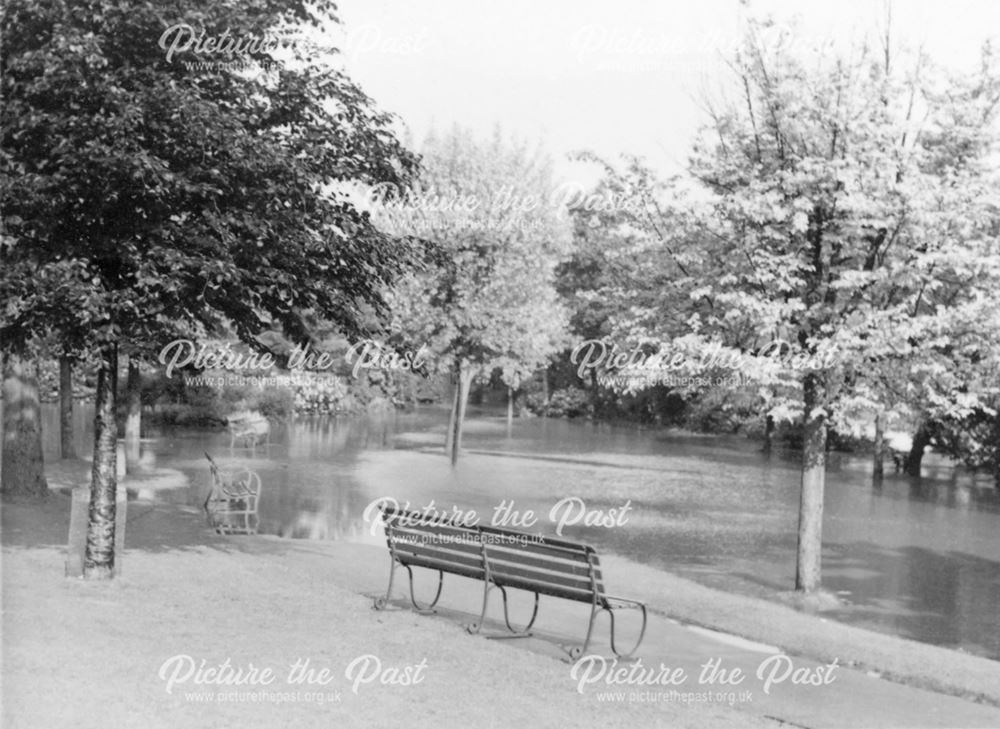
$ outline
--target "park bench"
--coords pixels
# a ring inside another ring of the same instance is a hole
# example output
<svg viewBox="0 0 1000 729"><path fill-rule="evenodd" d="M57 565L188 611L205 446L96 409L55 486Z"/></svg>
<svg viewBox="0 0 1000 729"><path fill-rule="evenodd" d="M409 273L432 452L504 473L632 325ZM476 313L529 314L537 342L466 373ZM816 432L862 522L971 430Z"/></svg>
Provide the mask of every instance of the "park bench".
<svg viewBox="0 0 1000 729"><path fill-rule="evenodd" d="M479 633L486 618L490 592L495 588L502 594L504 621L509 633L487 637L528 637L538 615L540 594L588 604L591 608L587 632L582 644L566 648L573 660L585 653L590 643L597 615L605 611L610 617L610 646L616 656L627 658L633 654L643 640L647 621L646 605L638 601L611 596L605 592L598 554L588 545L495 527L464 525L383 505L381 513L391 560L391 568L386 596L375 599L375 609L383 609L390 599L396 568L401 565L408 571L410 599L415 609L422 613L432 612L441 595L445 573L482 581L484 586L480 618L466 628L472 633ZM642 615L642 626L637 640L630 650L621 653L616 644L616 609L639 609ZM507 589L518 589L534 593L534 607L529 623L523 628L517 629L510 623ZM437 593L429 604L421 605L414 594L413 571L414 566L439 571Z"/></svg>
<svg viewBox="0 0 1000 729"><path fill-rule="evenodd" d="M259 522L258 510L261 492L261 481L258 474L246 468L232 473L222 472L209 454L205 453L210 465L213 484L204 505L209 525L219 534L257 534Z"/></svg>

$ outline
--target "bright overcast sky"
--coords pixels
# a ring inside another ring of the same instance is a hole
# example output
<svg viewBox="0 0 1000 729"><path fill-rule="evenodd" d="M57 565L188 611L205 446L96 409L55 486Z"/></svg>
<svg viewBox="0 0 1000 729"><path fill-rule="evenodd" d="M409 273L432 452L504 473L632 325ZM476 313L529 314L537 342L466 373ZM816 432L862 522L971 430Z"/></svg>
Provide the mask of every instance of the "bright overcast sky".
<svg viewBox="0 0 1000 729"><path fill-rule="evenodd" d="M579 177L581 169L562 161L569 151L586 148L612 159L622 152L641 154L662 171L676 171L683 165L690 139L704 118L697 99L704 87L720 83L720 57L736 43L747 12L737 0L503 0L341 0L339 7L347 38L346 69L384 109L397 113L419 141L430 128L445 128L456 122L485 137L499 123L505 131L542 142L557 161L562 177ZM1000 42L1000 0L896 0L892 7L894 38L912 47L923 46L937 63L966 68L975 63L982 41L990 36ZM831 1L757 0L751 4L756 15L771 13L777 20L798 17L804 36L847 38L885 26L884 0L835 0Z"/></svg>

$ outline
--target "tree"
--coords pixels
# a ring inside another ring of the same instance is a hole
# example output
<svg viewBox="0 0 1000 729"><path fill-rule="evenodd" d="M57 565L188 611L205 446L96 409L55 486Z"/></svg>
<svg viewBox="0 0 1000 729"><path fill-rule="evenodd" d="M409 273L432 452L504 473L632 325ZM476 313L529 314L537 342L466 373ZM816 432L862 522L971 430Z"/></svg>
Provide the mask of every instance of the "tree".
<svg viewBox="0 0 1000 729"><path fill-rule="evenodd" d="M636 211L597 221L599 232L639 255L640 279L607 288L619 302L609 320L611 335L650 356L668 347L687 358L687 369L698 373L702 354L714 346L722 361L738 354L740 375L749 379L772 419L801 419L804 433L796 587L807 592L819 588L825 455L830 429L845 433L872 422L873 414L920 390L924 401L964 413L985 403L993 391L980 363L996 349L997 316L981 316L996 304L998 253L996 230L994 146L998 78L988 49L977 77L938 85L941 76L921 57L902 69L892 66L890 50L878 57L865 45L843 54L826 48L805 57L791 52L788 32L766 23L751 23L744 45L732 63L733 82L729 99L706 100L710 122L693 149L690 172L701 191L680 183L666 189L637 168L608 172L609 188L635 200ZM769 357L772 342L780 342L780 358Z"/></svg>
<svg viewBox="0 0 1000 729"><path fill-rule="evenodd" d="M807 357L836 351L838 364L801 374L801 411L805 426L796 587L807 592L819 588L826 439L829 427L842 425L870 378L868 364L902 348L927 348L942 336L942 324L956 309L955 301L928 308L923 298L954 278L980 285L995 268L996 241L982 238L983 208L964 185L983 186L985 169L976 163L990 147L996 80L986 80L986 113L966 122L952 118L957 106L950 99L927 91L928 63L918 58L905 74L891 66L888 44L881 58L864 45L847 55L823 51L805 59L788 51L788 35L765 24L752 24L745 46L733 64L742 103L711 109L713 123L694 153L691 171L716 195L707 220L716 222L721 277L709 284L719 311L712 321L742 320L767 333L788 333L795 348ZM942 166L943 151L959 142L946 156L969 162ZM923 125L913 109L926 108Z"/></svg>
<svg viewBox="0 0 1000 729"><path fill-rule="evenodd" d="M513 387L563 345L567 315L553 288L554 267L567 248L568 230L554 203L550 161L521 144L506 144L498 130L488 143L476 142L469 132L455 129L443 137L430 136L422 151L423 175L411 194L386 199L384 189L372 191L376 218L395 233L433 242L442 253L438 263L405 278L393 291L393 335L416 346L425 346L440 369L452 372L455 388L446 447L454 464L457 460L468 393L472 380L500 369L505 383Z"/></svg>
<svg viewBox="0 0 1000 729"><path fill-rule="evenodd" d="M132 343L152 346L228 323L242 340L259 348L258 333L277 328L296 341L308 341L311 316L328 318L347 332L365 331L370 316L386 314L385 288L409 263L409 248L378 231L333 185L348 180L404 186L416 163L390 132L392 117L379 111L354 83L304 43L304 29L332 16L332 4L280 0L205 6L194 2L49 4L30 0L8 2L2 22L3 111L0 198L7 216L0 259L0 291L8 304L0 324L4 342L56 334L64 341L80 341L100 358L86 575L110 576L113 565L116 429L113 416L119 347ZM237 68L191 62L202 47L170 54L158 43L178 22L196 25Z"/></svg>

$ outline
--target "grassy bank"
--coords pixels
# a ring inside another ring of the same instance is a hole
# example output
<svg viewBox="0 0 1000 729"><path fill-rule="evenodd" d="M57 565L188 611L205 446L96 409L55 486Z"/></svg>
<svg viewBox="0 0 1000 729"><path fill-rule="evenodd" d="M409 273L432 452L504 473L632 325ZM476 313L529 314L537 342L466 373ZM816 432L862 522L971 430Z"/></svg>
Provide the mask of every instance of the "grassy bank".
<svg viewBox="0 0 1000 729"><path fill-rule="evenodd" d="M111 583L91 583L62 577L69 499L55 494L43 505L7 504L3 509L3 726L8 727L205 727L439 727L464 725L561 727L593 724L610 727L766 727L778 724L720 706L700 706L696 713L682 705L599 704L577 695L564 664L497 642L473 639L442 621L428 620L409 611L373 612L370 600L339 585L324 567L333 559L309 559L288 550L278 539L228 540L211 535L198 513L178 507L137 503L130 506L129 545L121 578ZM261 701L203 699L218 686L197 685L190 679L168 692L162 666L173 656L188 656L214 667L229 658L233 666L271 667L278 679L266 689L288 695ZM380 677L356 686L345 675L345 668L362 656L375 656L383 668ZM328 670L331 678L325 686L287 683L290 666L307 658L313 671ZM381 682L390 669L412 669L425 661L421 680L408 685ZM315 697L321 688L326 696L321 704Z"/></svg>

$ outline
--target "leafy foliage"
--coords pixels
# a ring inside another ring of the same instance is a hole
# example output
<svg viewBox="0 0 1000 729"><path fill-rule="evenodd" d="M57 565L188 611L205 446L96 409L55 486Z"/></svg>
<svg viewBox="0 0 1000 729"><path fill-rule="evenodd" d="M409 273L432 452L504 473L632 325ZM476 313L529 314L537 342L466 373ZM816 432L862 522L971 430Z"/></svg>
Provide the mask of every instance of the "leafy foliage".
<svg viewBox="0 0 1000 729"><path fill-rule="evenodd" d="M506 384L514 387L564 344L567 314L553 287L553 270L568 245L568 229L551 202L553 188L549 161L522 145L507 145L498 131L488 143L479 143L467 132L457 129L442 137L430 136L423 150L423 174L411 194L396 201L379 198L374 217L390 231L435 242L444 256L440 263L404 278L393 290L393 336L413 349L425 345L440 369L452 370L457 362L486 378L499 368Z"/></svg>
<svg viewBox="0 0 1000 729"><path fill-rule="evenodd" d="M294 58L284 65L265 51L250 56L270 65L258 74L168 61L157 42L168 25L184 21L215 35L258 36L318 23L331 9L330 4L258 1L209 6L184 0L156 4L99 2L61 3L12 0L3 15L3 96L0 200L7 215L0 248L0 288L6 305L0 327L5 342L21 340L56 330L67 340L96 344L128 338L136 342L163 340L229 322L248 343L267 328L281 328L297 340L309 337L307 313L315 312L349 331L362 329L366 310L385 311L382 291L409 260L407 249L378 231L367 216L329 189L332 182L346 180L403 183L416 164L390 133L391 116L381 113L349 78L294 46Z"/></svg>

